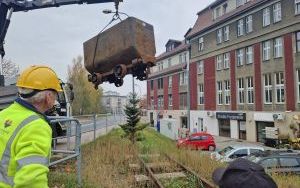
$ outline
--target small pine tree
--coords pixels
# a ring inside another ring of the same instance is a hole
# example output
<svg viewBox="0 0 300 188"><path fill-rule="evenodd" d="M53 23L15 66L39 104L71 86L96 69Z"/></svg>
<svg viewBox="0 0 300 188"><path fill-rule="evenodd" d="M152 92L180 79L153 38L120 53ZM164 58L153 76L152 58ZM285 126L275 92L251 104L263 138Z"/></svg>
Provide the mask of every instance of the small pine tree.
<svg viewBox="0 0 300 188"><path fill-rule="evenodd" d="M135 93L130 93L129 98L129 103L126 105L124 110L126 115L127 121L127 123L122 125L119 125L123 130L125 132L125 136L129 138L130 141L134 144L136 140L136 134L137 132L142 130L148 126L148 123L140 123L140 109L138 106L139 101L140 101Z"/></svg>

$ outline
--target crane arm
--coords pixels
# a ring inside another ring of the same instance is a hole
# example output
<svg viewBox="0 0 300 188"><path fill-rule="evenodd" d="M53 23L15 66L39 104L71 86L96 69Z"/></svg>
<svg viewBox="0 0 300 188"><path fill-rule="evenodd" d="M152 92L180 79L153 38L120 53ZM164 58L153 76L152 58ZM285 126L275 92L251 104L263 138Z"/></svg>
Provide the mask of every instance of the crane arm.
<svg viewBox="0 0 300 188"><path fill-rule="evenodd" d="M45 8L58 7L65 5L80 4L89 4L104 3L113 2L118 3L124 1L122 0L0 0L0 54L2 57L5 55L4 46L4 41L10 22L10 20L12 12L25 11L26 11Z"/></svg>

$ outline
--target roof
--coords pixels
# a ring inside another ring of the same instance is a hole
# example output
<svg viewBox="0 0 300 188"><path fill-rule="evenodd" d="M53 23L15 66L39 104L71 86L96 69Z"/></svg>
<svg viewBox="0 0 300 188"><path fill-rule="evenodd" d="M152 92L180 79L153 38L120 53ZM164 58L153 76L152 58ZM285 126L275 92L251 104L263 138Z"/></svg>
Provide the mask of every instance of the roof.
<svg viewBox="0 0 300 188"><path fill-rule="evenodd" d="M152 73L148 76L148 80L151 79L158 77L161 77L163 75L167 75L180 71L184 70L184 69L187 64L188 63L184 63L182 64L178 64L162 70L162 71Z"/></svg>
<svg viewBox="0 0 300 188"><path fill-rule="evenodd" d="M165 46L168 46L170 42L171 43L181 43L181 41L172 39L169 39Z"/></svg>
<svg viewBox="0 0 300 188"><path fill-rule="evenodd" d="M186 37L187 38L189 39L195 36L200 33L205 31L225 20L230 18L234 16L240 15L241 11L244 11L257 5L268 0L253 0L249 2L244 5L237 8L221 16L214 20L213 17L212 10L213 12L213 7L216 6L224 1L225 0L216 0L216 1L198 13L198 17L192 29Z"/></svg>
<svg viewBox="0 0 300 188"><path fill-rule="evenodd" d="M172 50L168 52L165 52L156 57L156 61L160 61L161 60L169 57L179 53L183 51L188 50L189 44L186 44L185 41L181 41L181 44Z"/></svg>

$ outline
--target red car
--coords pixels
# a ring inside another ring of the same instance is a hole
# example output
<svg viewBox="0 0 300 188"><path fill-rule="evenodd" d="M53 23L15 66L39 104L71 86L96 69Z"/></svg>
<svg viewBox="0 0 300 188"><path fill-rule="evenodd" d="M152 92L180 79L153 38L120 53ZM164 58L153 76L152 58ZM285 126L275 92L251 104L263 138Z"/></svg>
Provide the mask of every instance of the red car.
<svg viewBox="0 0 300 188"><path fill-rule="evenodd" d="M183 147L185 147L198 150L198 149L205 150L214 151L216 147L216 145L213 136L207 133L203 132L198 132L200 133L195 133L186 138L180 139L178 140L177 145L178 148Z"/></svg>

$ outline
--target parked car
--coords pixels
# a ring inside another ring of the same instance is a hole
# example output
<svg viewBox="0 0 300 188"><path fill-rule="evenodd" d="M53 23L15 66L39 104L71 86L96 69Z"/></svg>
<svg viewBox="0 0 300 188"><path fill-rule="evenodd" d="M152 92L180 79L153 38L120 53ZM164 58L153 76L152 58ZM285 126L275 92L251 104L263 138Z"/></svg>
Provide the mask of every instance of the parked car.
<svg viewBox="0 0 300 188"><path fill-rule="evenodd" d="M224 149L211 153L211 158L222 162L230 162L237 158L244 157L245 157L253 153L255 153L259 151L264 151L264 149L263 147L255 146L237 145L234 145L226 147Z"/></svg>
<svg viewBox="0 0 300 188"><path fill-rule="evenodd" d="M266 171L271 173L290 174L295 174L300 175L300 153L292 151L293 150L287 150L283 151L267 151L254 153L254 154L247 157L246 158L251 161L256 163L259 164L264 167Z"/></svg>
<svg viewBox="0 0 300 188"><path fill-rule="evenodd" d="M203 132L198 132L200 133L195 133L186 138L180 139L177 142L177 146L178 148L183 147L185 147L198 150L199 149L214 151L216 147L216 145L213 136L207 133Z"/></svg>

